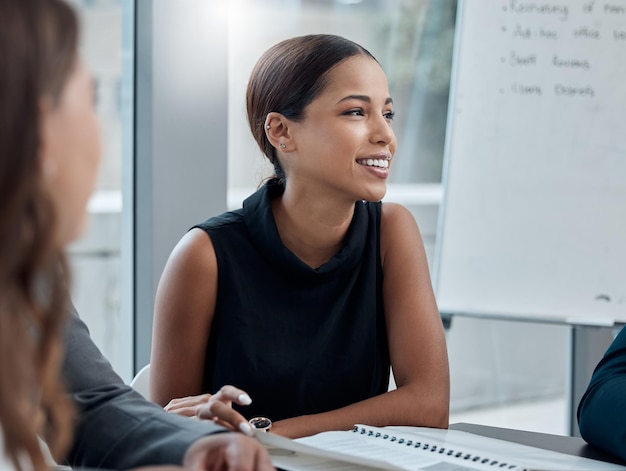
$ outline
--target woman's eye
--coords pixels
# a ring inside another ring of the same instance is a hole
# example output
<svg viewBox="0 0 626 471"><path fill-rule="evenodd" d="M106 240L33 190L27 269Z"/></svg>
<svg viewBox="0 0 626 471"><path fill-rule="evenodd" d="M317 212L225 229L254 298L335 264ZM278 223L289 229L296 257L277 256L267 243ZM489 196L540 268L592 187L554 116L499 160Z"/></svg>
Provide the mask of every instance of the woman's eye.
<svg viewBox="0 0 626 471"><path fill-rule="evenodd" d="M384 113L384 115L385 119L392 120L393 120L395 116L395 112L391 111Z"/></svg>
<svg viewBox="0 0 626 471"><path fill-rule="evenodd" d="M349 110L344 113L345 115L354 116L363 116L364 114L363 110L361 109L352 109L350 110Z"/></svg>

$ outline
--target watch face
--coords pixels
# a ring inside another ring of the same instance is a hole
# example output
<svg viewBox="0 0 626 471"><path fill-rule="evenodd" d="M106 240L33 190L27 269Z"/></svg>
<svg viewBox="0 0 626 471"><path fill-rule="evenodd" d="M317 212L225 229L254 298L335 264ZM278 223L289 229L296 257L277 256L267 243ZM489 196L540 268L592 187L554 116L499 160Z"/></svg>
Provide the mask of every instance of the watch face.
<svg viewBox="0 0 626 471"><path fill-rule="evenodd" d="M267 430L271 427L272 423L271 420L265 417L256 417L251 419L250 418L249 422L251 426L257 429L263 430Z"/></svg>

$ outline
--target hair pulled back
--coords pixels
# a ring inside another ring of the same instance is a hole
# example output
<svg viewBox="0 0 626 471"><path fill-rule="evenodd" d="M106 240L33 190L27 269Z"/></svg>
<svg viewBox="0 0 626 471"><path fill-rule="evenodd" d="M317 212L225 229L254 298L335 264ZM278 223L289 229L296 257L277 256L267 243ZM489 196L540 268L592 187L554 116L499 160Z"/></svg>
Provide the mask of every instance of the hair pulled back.
<svg viewBox="0 0 626 471"><path fill-rule="evenodd" d="M372 54L360 45L340 36L324 34L316 34L291 38L278 43L265 52L256 63L249 80L246 97L248 122L252 133L262 152L274 166L276 177L280 180L284 180L284 173L277 158L275 150L266 136L264 126L267 114L271 112L277 112L294 121L302 119L305 107L315 99L326 87L328 74L331 69L348 58L359 55L365 55L375 60Z"/></svg>

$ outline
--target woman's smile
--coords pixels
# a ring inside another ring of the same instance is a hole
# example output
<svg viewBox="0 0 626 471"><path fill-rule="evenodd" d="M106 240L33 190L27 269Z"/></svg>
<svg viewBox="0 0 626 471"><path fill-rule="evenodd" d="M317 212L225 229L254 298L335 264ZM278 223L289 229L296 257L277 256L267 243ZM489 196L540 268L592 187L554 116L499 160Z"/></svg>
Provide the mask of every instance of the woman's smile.
<svg viewBox="0 0 626 471"><path fill-rule="evenodd" d="M380 153L372 155L366 157L360 158L356 160L357 164L361 166L366 167L369 172L380 178L387 178L389 173L389 168L392 156L388 153Z"/></svg>

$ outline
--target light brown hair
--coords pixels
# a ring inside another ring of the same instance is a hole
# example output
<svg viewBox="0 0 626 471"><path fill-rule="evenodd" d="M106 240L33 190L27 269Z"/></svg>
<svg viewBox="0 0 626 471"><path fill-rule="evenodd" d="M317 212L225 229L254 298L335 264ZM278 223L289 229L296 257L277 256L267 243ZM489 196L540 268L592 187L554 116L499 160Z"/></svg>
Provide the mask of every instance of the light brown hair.
<svg viewBox="0 0 626 471"><path fill-rule="evenodd" d="M64 252L54 244L55 217L50 199L42 189L39 158L40 148L40 108L43 97L50 97L56 103L76 62L78 49L78 20L73 10L61 0L0 0L0 360L0 424L7 455L20 470L24 466L38 470L47 469L37 438L38 433L46 440L54 457L61 460L71 443L73 407L60 382L59 373L62 354L61 337L64 317L68 309L67 270Z"/></svg>

